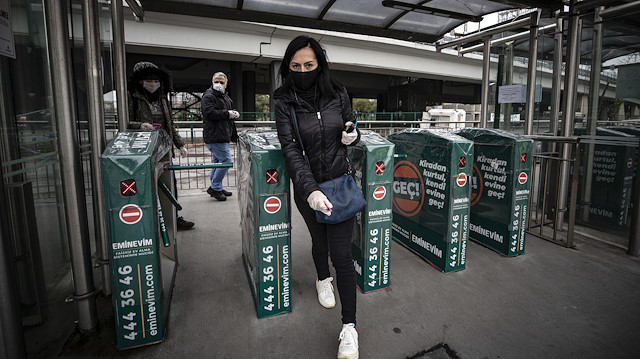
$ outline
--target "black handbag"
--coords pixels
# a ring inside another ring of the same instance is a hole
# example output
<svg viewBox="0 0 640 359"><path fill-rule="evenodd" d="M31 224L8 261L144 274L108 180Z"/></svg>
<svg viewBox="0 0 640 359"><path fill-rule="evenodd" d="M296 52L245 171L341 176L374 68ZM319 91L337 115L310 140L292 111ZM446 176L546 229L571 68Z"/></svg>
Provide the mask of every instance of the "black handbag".
<svg viewBox="0 0 640 359"><path fill-rule="evenodd" d="M333 206L331 215L326 215L320 211L315 211L317 222L321 223L334 224L343 222L354 216L365 208L366 201L358 187L351 173L351 167L349 163L349 173L345 174L341 176L324 182L318 183L320 189ZM298 128L297 119L292 105L290 108L291 118L302 153L308 165L311 169L310 163L306 154Z"/></svg>

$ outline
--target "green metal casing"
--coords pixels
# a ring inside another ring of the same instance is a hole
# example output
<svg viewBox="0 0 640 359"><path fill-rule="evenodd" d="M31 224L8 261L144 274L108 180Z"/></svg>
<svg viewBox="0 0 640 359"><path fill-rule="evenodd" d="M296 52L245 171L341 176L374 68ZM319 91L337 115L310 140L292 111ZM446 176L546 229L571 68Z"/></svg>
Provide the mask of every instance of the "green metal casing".
<svg viewBox="0 0 640 359"><path fill-rule="evenodd" d="M157 180L161 176L163 161L168 164L172 142L163 130L151 132L119 132L102 154L102 164L110 248L110 259L117 342L118 349L125 349L154 343L162 341L166 329L165 322L168 312L161 270L161 242L159 230ZM135 180L135 188L122 187L122 183L129 180ZM120 195L123 190L132 196Z"/></svg>
<svg viewBox="0 0 640 359"><path fill-rule="evenodd" d="M455 133L474 142L474 155L471 202L471 213L470 238L475 241L501 254L508 256L516 256L524 253L525 247L525 239L531 182L532 154L533 141L525 137L502 130L496 129L487 129L465 128Z"/></svg>
<svg viewBox="0 0 640 359"><path fill-rule="evenodd" d="M352 243L352 254L356 270L357 284L361 290L365 293L388 287L390 283L389 271L390 263L389 259L392 218L392 194L394 145L373 131L361 131L361 138L358 144L349 148L349 156L355 176L356 181L367 201L367 205L364 210L356 215L356 221Z"/></svg>
<svg viewBox="0 0 640 359"><path fill-rule="evenodd" d="M638 135L638 128L606 128L598 127L595 135L599 137L594 149L591 190L591 196L589 210L588 224L602 226L616 230L624 229L629 223L629 208L632 197L633 181L637 156L637 144L631 144ZM578 203L584 203L584 190L581 185L578 192ZM574 135L582 136L586 135L586 128L575 128ZM620 139L619 143L608 141L606 136L614 136ZM586 146L582 146L580 150L585 151ZM586 154L581 158L585 158Z"/></svg>
<svg viewBox="0 0 640 359"><path fill-rule="evenodd" d="M239 186L239 200L241 219L243 260L255 302L258 319L291 311L291 225L290 182L276 132L248 130L242 132L239 137L240 162L238 167L240 175Z"/></svg>
<svg viewBox="0 0 640 359"><path fill-rule="evenodd" d="M393 197L393 218L392 235L394 240L411 250L443 272L459 271L465 268L467 239L469 232L469 218L470 180L473 151L473 143L462 137L447 132L423 129L407 129L387 137L394 144L396 156L394 168Z"/></svg>

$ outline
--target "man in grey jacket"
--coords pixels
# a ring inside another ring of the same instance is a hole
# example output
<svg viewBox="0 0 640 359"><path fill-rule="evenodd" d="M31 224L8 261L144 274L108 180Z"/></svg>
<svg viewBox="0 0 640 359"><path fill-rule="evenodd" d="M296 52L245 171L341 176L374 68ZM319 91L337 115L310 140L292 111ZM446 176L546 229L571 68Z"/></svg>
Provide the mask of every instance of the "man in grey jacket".
<svg viewBox="0 0 640 359"><path fill-rule="evenodd" d="M232 159L229 144L232 141L237 141L238 137L237 131L234 120L240 117L239 112L233 109L233 102L226 92L228 81L227 77L223 72L218 72L213 75L212 81L212 85L206 92L202 99L203 129L204 127L204 141L207 147L212 152L212 163L231 163ZM223 179L229 168L213 168L210 174L210 186L207 190L207 193L219 201L225 201L232 193L224 189L222 183Z"/></svg>

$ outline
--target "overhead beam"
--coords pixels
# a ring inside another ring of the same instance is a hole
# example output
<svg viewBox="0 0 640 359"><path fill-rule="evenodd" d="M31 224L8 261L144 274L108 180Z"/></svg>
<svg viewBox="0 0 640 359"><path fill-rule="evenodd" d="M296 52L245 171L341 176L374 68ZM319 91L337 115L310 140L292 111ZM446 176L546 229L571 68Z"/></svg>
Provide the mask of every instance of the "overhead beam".
<svg viewBox="0 0 640 359"><path fill-rule="evenodd" d="M136 0L125 0L129 7L132 11L137 20L143 22L144 20L144 9L140 6Z"/></svg>
<svg viewBox="0 0 640 359"><path fill-rule="evenodd" d="M521 39L528 38L530 31L525 31L520 33L508 36L498 39L491 41L491 47L505 44L509 42ZM470 52L477 51L483 48L483 44L476 45L461 49L459 52L462 55ZM552 32L555 28L557 24L551 24L538 28L538 34L544 34L548 32Z"/></svg>
<svg viewBox="0 0 640 359"><path fill-rule="evenodd" d="M522 19L510 22L494 27L490 29L474 33L470 35L464 36L458 39L444 43L436 45L437 52L442 50L442 49L464 44L475 41L482 40L487 37L504 32L518 29L529 26L531 20L527 17Z"/></svg>

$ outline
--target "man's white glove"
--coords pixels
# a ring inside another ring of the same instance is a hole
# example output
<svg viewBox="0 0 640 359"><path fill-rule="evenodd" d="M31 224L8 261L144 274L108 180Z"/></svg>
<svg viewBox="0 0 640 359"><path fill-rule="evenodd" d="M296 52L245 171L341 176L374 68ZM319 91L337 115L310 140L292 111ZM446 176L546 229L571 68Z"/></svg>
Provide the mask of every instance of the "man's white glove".
<svg viewBox="0 0 640 359"><path fill-rule="evenodd" d="M184 147L179 148L181 158L186 158L188 156L188 152L185 146L182 146Z"/></svg>
<svg viewBox="0 0 640 359"><path fill-rule="evenodd" d="M153 131L154 129L153 125L150 123L145 122L140 125L140 129L144 131Z"/></svg>
<svg viewBox="0 0 640 359"><path fill-rule="evenodd" d="M324 194L324 193L319 190L315 190L308 196L307 201L310 207L315 210L319 211L328 216L332 215L331 214L331 209L333 206Z"/></svg>
<svg viewBox="0 0 640 359"><path fill-rule="evenodd" d="M236 119L240 117L240 115L238 111L234 110L230 110L228 111L229 115L229 118L232 119Z"/></svg>
<svg viewBox="0 0 640 359"><path fill-rule="evenodd" d="M358 135L357 131L354 128L354 123L350 121L349 121L345 123L345 129L346 130L342 131L342 135L341 142L345 145L349 145L355 141L357 139ZM351 129L351 132L345 132L350 129Z"/></svg>

